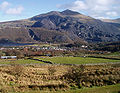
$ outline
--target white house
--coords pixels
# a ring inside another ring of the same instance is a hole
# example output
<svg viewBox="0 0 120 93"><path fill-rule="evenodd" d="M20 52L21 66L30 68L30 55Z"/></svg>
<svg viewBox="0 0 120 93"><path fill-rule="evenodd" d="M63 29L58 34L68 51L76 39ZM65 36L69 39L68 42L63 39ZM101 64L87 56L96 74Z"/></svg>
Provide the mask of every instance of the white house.
<svg viewBox="0 0 120 93"><path fill-rule="evenodd" d="M16 56L1 56L1 59L16 59L18 57Z"/></svg>

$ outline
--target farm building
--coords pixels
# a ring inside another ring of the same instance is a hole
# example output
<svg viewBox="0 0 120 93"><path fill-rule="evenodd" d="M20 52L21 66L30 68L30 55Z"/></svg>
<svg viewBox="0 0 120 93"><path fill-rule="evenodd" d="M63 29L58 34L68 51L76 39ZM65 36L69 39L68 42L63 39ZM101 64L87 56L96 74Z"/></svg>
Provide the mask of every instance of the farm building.
<svg viewBox="0 0 120 93"><path fill-rule="evenodd" d="M1 59L16 59L18 57L16 56L1 56Z"/></svg>

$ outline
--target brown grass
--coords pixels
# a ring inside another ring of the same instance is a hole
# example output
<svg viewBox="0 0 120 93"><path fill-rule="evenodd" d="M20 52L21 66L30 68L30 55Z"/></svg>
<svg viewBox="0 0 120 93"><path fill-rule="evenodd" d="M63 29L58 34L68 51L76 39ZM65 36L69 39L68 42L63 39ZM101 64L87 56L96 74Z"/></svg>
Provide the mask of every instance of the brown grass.
<svg viewBox="0 0 120 93"><path fill-rule="evenodd" d="M70 72L69 68L71 68L71 66L59 65L31 65L27 66L17 65L14 65L10 66L0 66L0 84L1 88L0 91L6 92L6 89L8 89L8 91L20 91L37 90L47 90L45 89L51 90L55 90L55 91L60 89L64 90L71 88L77 87L77 84L73 82L67 82L70 80L63 77L69 70ZM85 75L89 78L87 79L83 77L85 76L80 76L81 81L81 86L86 87L97 86L101 86L106 85L119 83L120 81L120 66L104 66L100 65L102 66L85 66L84 71ZM77 72L76 73L75 75L77 76L81 75L81 73ZM50 73L48 69L52 69ZM75 71L77 69L72 69ZM51 72L55 74L50 74ZM77 71L80 71L78 69L77 70ZM83 72L82 75L84 75ZM72 75L71 73L70 75Z"/></svg>

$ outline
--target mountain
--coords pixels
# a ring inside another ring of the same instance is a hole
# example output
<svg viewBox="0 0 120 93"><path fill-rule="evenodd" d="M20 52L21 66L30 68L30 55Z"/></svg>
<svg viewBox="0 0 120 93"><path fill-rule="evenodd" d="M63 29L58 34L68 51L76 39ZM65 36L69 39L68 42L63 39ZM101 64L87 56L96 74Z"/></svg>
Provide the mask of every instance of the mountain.
<svg viewBox="0 0 120 93"><path fill-rule="evenodd" d="M120 24L120 18L116 18L118 19L100 19L104 22L113 23L117 23Z"/></svg>
<svg viewBox="0 0 120 93"><path fill-rule="evenodd" d="M120 23L120 18L114 20L118 23Z"/></svg>
<svg viewBox="0 0 120 93"><path fill-rule="evenodd" d="M120 18L116 19L102 19L102 21L110 24L116 27L120 30Z"/></svg>
<svg viewBox="0 0 120 93"><path fill-rule="evenodd" d="M77 12L75 12L70 10L66 10L62 12L59 12L53 11L46 14L35 16L30 19L32 21L37 21L31 26L34 27L40 27L45 28L51 30L56 30L61 32L65 32L69 33L69 36L72 40L72 36L75 35L75 36L80 38L88 42L101 42L116 41L120 40L120 33L119 29L115 26L111 24L106 23L88 16L83 15Z"/></svg>
<svg viewBox="0 0 120 93"><path fill-rule="evenodd" d="M68 34L66 34L52 30L45 29L41 28L35 28L31 27L33 28L28 27L30 28L19 27L13 28L7 27L5 28L1 28L0 31L0 43L6 43L4 42L9 43L9 42L14 43L34 43L43 42L47 43L45 42L52 43L73 43L73 41L66 35Z"/></svg>
<svg viewBox="0 0 120 93"><path fill-rule="evenodd" d="M83 15L83 14L74 11L68 10L66 10L61 12L57 11L53 11L43 14L38 15L28 19L22 20L13 21L7 22L1 22L0 25L0 39L7 39L14 42L39 42L58 43L72 43L77 42L81 43L94 42L107 42L116 41L120 41L120 30L119 26L116 25L111 23L100 21L102 20L95 19L91 17ZM14 34L14 38L13 36ZM12 34L9 34L10 33Z"/></svg>

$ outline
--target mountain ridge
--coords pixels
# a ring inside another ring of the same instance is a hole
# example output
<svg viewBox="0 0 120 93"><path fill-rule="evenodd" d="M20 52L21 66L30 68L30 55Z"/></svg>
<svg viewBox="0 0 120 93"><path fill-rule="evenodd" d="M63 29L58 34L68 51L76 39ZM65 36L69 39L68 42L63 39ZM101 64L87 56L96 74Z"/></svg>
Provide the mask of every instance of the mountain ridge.
<svg viewBox="0 0 120 93"><path fill-rule="evenodd" d="M118 19L101 19L101 21L111 23L119 23L120 25L120 18L116 18Z"/></svg>

